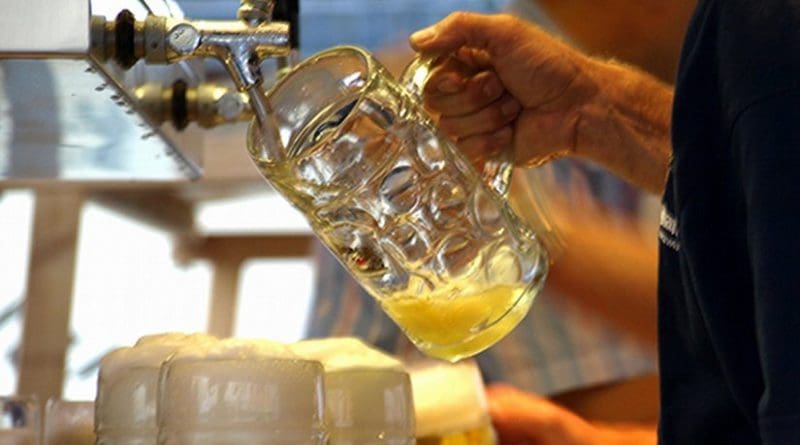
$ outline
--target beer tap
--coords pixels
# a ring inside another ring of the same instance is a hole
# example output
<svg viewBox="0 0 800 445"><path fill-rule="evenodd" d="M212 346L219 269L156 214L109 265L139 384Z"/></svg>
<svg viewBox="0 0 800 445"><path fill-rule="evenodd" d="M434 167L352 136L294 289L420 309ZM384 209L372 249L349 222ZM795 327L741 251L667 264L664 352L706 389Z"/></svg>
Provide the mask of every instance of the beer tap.
<svg viewBox="0 0 800 445"><path fill-rule="evenodd" d="M292 67L296 56L298 7L297 0L290 0L276 4L274 0L242 0L237 13L238 20L200 21L152 15L143 20L136 20L130 11L122 10L113 21L97 16L92 17L91 36L92 55L101 62L113 60L124 69L130 69L139 59L151 64L169 64L192 58L215 58L223 63L238 91L222 91L225 87L214 85L189 87L180 81L172 85L146 85L139 88L137 94L143 105L159 123L169 119L180 130L193 120L205 127L244 120L252 116L249 98L256 88L263 87L262 62L269 58L277 58L279 70ZM281 19L274 21L273 12Z"/></svg>
<svg viewBox="0 0 800 445"><path fill-rule="evenodd" d="M220 60L225 65L238 89L244 91L262 82L260 63L268 57L288 56L291 52L289 22L271 21L274 0L243 0L239 10L240 21L199 21L152 15L141 21L136 20L130 11L124 10L112 22L100 17L92 17L92 54L102 62L112 58L124 69L132 67L140 58L148 63L165 64L196 57L212 57Z"/></svg>

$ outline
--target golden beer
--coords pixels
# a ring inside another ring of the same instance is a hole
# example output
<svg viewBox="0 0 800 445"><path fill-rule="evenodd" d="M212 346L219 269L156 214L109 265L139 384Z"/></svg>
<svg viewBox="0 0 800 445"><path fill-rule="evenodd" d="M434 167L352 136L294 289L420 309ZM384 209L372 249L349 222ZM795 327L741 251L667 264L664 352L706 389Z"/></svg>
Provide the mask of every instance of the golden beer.
<svg viewBox="0 0 800 445"><path fill-rule="evenodd" d="M448 360L452 362L475 354L488 348L511 331L525 316L536 293L529 288L500 285L490 288L483 292L472 290L463 291L466 286L461 286L457 283L442 292L425 296L395 297L382 301L383 308L420 350L427 355Z"/></svg>
<svg viewBox="0 0 800 445"><path fill-rule="evenodd" d="M496 435L491 425L487 423L467 430L445 433L438 435L431 435L417 438L417 445L495 445L497 442Z"/></svg>

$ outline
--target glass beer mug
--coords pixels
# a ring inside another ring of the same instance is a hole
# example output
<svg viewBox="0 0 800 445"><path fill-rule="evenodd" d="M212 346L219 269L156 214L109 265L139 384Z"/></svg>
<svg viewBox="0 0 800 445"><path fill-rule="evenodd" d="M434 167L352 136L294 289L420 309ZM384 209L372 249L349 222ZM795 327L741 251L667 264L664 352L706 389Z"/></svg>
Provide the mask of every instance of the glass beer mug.
<svg viewBox="0 0 800 445"><path fill-rule="evenodd" d="M268 119L255 120L248 135L248 151L263 176L306 217L315 233L420 349L428 355L455 361L486 349L512 330L527 312L547 273L548 255L537 236L511 210L504 195L510 176L510 162L489 162L481 174L435 126L421 104L420 93L430 71L429 63L418 59L409 66L399 83L368 53L359 48L343 46L320 52L298 65L265 94L261 103Z"/></svg>

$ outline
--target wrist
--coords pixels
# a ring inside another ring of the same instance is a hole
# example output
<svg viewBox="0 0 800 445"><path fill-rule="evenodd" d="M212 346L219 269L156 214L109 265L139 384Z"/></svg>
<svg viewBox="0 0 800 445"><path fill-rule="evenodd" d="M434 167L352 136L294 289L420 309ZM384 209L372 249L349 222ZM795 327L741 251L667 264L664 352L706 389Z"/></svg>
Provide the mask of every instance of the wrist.
<svg viewBox="0 0 800 445"><path fill-rule="evenodd" d="M585 65L587 83L591 81L593 94L580 108L576 126L574 155L597 162L631 182L656 193L662 190L671 151L671 116L673 92L670 87L646 73L633 67L624 65L612 60L606 61L587 57Z"/></svg>
<svg viewBox="0 0 800 445"><path fill-rule="evenodd" d="M588 57L584 57L583 65L586 81L590 86L588 90L592 92L581 105L578 113L579 117L576 126L574 155L581 157L595 160L602 159L605 155L604 151L610 147L609 134L614 128L614 120L615 108L625 100L624 86L617 85L624 73L620 73L619 67L613 62Z"/></svg>

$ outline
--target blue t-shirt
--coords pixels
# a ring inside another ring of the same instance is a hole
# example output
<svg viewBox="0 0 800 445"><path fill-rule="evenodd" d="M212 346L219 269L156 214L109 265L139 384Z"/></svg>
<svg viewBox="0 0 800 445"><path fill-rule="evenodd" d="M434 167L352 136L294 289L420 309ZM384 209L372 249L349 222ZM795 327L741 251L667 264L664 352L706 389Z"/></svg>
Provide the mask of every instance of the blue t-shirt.
<svg viewBox="0 0 800 445"><path fill-rule="evenodd" d="M664 198L660 232L659 332L662 399L660 438L662 445L719 444L800 444L800 225L800 2L789 0L700 0L686 37L679 69L673 114L673 162Z"/></svg>

